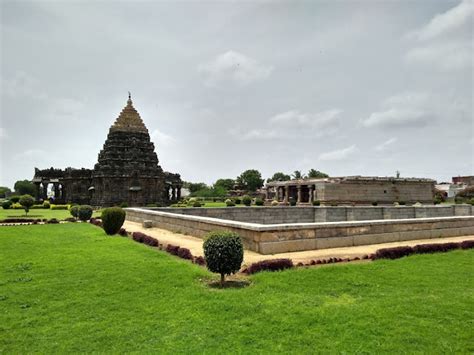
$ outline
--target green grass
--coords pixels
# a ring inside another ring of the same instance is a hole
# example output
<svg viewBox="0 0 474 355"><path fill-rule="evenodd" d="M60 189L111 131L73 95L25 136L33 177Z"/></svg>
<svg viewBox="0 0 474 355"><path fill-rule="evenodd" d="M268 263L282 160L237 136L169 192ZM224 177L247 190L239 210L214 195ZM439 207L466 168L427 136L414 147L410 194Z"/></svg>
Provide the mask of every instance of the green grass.
<svg viewBox="0 0 474 355"><path fill-rule="evenodd" d="M250 278L251 285L245 288L220 290L207 287L205 280L215 277L202 268L123 237L106 237L100 228L87 224L65 224L9 227L0 227L0 353L140 352L193 353L340 353L472 353L474 349L472 328L474 316L473 286L474 250L415 256L393 261L338 265L307 269L302 268L276 273L260 273Z"/></svg>
<svg viewBox="0 0 474 355"><path fill-rule="evenodd" d="M0 208L0 220L8 218L39 218L43 219L44 218L49 219L54 218L62 220L69 217L72 217L69 210L62 210L40 209L31 209L28 213L28 215L25 215L25 211L21 209L4 209ZM100 212L95 211L93 216L100 216Z"/></svg>

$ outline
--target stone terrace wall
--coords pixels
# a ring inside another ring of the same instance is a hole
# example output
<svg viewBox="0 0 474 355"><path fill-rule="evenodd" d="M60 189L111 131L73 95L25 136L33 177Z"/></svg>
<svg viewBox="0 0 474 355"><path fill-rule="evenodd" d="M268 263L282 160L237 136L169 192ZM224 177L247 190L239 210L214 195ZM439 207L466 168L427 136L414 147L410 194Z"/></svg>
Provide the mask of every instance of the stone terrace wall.
<svg viewBox="0 0 474 355"><path fill-rule="evenodd" d="M251 223L268 224L327 222L356 221L368 220L401 219L460 216L465 216L474 215L473 207L469 205L450 205L448 206L402 206L340 207L257 207L253 208L237 207L215 208L152 208L151 210L168 212L178 214L198 216Z"/></svg>
<svg viewBox="0 0 474 355"><path fill-rule="evenodd" d="M151 211L146 209L131 208L127 210L127 220L135 222L142 222L150 219L156 227L200 237L205 236L209 231L218 230L225 230L237 232L242 238L245 248L264 254L273 254L286 252L365 245L400 241L469 235L474 234L474 217L470 216L383 220L312 223L299 223L275 225L267 225L218 219L206 217L171 213L160 211Z"/></svg>

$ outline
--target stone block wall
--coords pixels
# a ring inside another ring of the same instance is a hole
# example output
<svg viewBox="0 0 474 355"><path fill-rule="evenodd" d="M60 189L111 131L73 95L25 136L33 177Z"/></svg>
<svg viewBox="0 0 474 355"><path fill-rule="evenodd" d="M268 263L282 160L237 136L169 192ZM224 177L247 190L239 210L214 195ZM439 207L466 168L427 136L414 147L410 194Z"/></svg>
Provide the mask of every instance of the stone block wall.
<svg viewBox="0 0 474 355"><path fill-rule="evenodd" d="M220 230L232 231L239 234L242 238L245 248L264 254L273 254L287 252L375 244L400 241L468 235L474 235L474 216L442 217L419 218L398 220L394 219L390 220L356 221L312 223L290 223L278 225L268 225L227 220L198 216L135 208L128 208L127 213L127 220L141 223L145 220L151 220L156 227L200 237L204 237L209 231ZM468 208L463 208L462 211L466 212Z"/></svg>

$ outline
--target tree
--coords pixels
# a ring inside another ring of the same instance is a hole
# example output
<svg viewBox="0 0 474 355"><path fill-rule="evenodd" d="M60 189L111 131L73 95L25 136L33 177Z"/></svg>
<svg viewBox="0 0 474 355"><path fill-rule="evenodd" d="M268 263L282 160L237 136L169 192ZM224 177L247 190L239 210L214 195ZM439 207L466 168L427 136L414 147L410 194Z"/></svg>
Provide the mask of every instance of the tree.
<svg viewBox="0 0 474 355"><path fill-rule="evenodd" d="M285 174L282 172L275 172L272 177L267 179L267 182L278 181L286 181L291 180L291 179L290 175Z"/></svg>
<svg viewBox="0 0 474 355"><path fill-rule="evenodd" d="M31 195L25 194L20 197L19 203L24 207L25 213L27 215L29 211L29 208L33 205L35 201L33 197Z"/></svg>
<svg viewBox="0 0 474 355"><path fill-rule="evenodd" d="M232 190L235 184L235 183L234 179L226 178L228 179L218 179L214 184L214 189L221 188L227 191Z"/></svg>
<svg viewBox="0 0 474 355"><path fill-rule="evenodd" d="M261 174L258 170L251 169L245 171L239 176L237 177L236 181L238 185L242 186L245 190L254 192L258 189L262 187L264 182L264 179L262 179Z"/></svg>
<svg viewBox="0 0 474 355"><path fill-rule="evenodd" d="M318 170L312 169L310 169L307 176L309 178L325 178L329 177L329 175L325 173Z"/></svg>
<svg viewBox="0 0 474 355"><path fill-rule="evenodd" d="M8 196L11 192L10 188L2 186L0 186L0 198L4 198Z"/></svg>
<svg viewBox="0 0 474 355"><path fill-rule="evenodd" d="M225 279L225 275L229 275L239 271L243 260L243 245L239 235L232 232L218 231L208 233L203 244L203 248L207 267L211 272L219 273L221 276L220 283L223 287Z"/></svg>
<svg viewBox="0 0 474 355"><path fill-rule="evenodd" d="M15 183L14 188L15 192L20 195L24 195L26 194L30 195L34 195L36 190L34 184L32 183L28 180L20 180Z"/></svg>
<svg viewBox="0 0 474 355"><path fill-rule="evenodd" d="M191 194L196 192L197 191L202 190L208 188L208 186L204 183L193 183L189 182L184 185L189 189L189 190Z"/></svg>
<svg viewBox="0 0 474 355"><path fill-rule="evenodd" d="M292 175L293 178L296 179L303 179L304 177L304 175L300 172L302 171L296 170L295 170Z"/></svg>

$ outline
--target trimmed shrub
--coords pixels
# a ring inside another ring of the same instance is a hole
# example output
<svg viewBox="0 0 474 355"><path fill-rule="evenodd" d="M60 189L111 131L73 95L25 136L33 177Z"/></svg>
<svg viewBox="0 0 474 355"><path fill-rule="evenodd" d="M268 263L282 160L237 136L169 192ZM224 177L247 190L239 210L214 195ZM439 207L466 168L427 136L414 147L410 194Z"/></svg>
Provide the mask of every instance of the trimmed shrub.
<svg viewBox="0 0 474 355"><path fill-rule="evenodd" d="M241 204L241 199L238 197L237 196L234 200L235 204L237 205Z"/></svg>
<svg viewBox="0 0 474 355"><path fill-rule="evenodd" d="M403 205L402 206L406 205L406 202L404 201L399 201L399 205Z"/></svg>
<svg viewBox="0 0 474 355"><path fill-rule="evenodd" d="M189 260L193 260L193 256L190 250L186 248L180 248L182 247L178 248L177 256L183 259Z"/></svg>
<svg viewBox="0 0 474 355"><path fill-rule="evenodd" d="M128 233L125 228L120 228L119 232L118 233L119 235L127 237L128 235Z"/></svg>
<svg viewBox="0 0 474 355"><path fill-rule="evenodd" d="M96 218L91 218L89 221L89 223L93 224L97 226L102 227L102 221L100 219Z"/></svg>
<svg viewBox="0 0 474 355"><path fill-rule="evenodd" d="M280 203L276 200L274 200L271 202L271 206L278 206L279 204Z"/></svg>
<svg viewBox="0 0 474 355"><path fill-rule="evenodd" d="M374 201L373 203L372 201L372 206L378 206L378 202Z"/></svg>
<svg viewBox="0 0 474 355"><path fill-rule="evenodd" d="M200 207L203 205L198 201L194 201L192 204L193 207Z"/></svg>
<svg viewBox="0 0 474 355"><path fill-rule="evenodd" d="M457 243L442 243L440 244L425 244L417 245L413 247L413 252L418 254L422 254L438 252L445 252L450 250L459 249L461 244Z"/></svg>
<svg viewBox="0 0 474 355"><path fill-rule="evenodd" d="M47 200L45 200L42 205L44 209L50 209L51 205L51 203Z"/></svg>
<svg viewBox="0 0 474 355"><path fill-rule="evenodd" d="M312 202L312 205L315 206L320 206L321 204L322 203L318 200L316 200Z"/></svg>
<svg viewBox="0 0 474 355"><path fill-rule="evenodd" d="M231 207L235 206L235 203L230 199L226 199L225 202L227 207Z"/></svg>
<svg viewBox="0 0 474 355"><path fill-rule="evenodd" d="M145 235L144 233L136 231L132 233L132 239L137 242L142 243L143 243L143 239Z"/></svg>
<svg viewBox="0 0 474 355"><path fill-rule="evenodd" d="M9 197L9 200L13 202L14 203L18 203L20 199L20 196L18 195L13 195Z"/></svg>
<svg viewBox="0 0 474 355"><path fill-rule="evenodd" d="M28 214L30 207L34 205L35 201L33 197L30 195L26 194L21 196L19 202L22 207L23 205L24 211L25 209L25 214Z"/></svg>
<svg viewBox="0 0 474 355"><path fill-rule="evenodd" d="M200 256L194 258L193 262L198 265L205 266L206 264L204 257Z"/></svg>
<svg viewBox="0 0 474 355"><path fill-rule="evenodd" d="M242 197L242 203L246 206L250 206L252 201L251 197L247 195L246 195Z"/></svg>
<svg viewBox="0 0 474 355"><path fill-rule="evenodd" d="M465 240L467 241L462 241L460 244L460 248L463 249L469 249L474 248L474 240Z"/></svg>
<svg viewBox="0 0 474 355"><path fill-rule="evenodd" d="M263 206L264 205L264 201L260 198L257 198L255 201L255 205L259 206Z"/></svg>
<svg viewBox="0 0 474 355"><path fill-rule="evenodd" d="M92 217L93 211L92 207L88 205L81 205L79 208L78 212L78 216L81 221L86 221L90 219Z"/></svg>
<svg viewBox="0 0 474 355"><path fill-rule="evenodd" d="M68 210L69 208L69 206L67 205L57 205L51 204L50 207L51 210Z"/></svg>
<svg viewBox="0 0 474 355"><path fill-rule="evenodd" d="M244 254L242 241L239 235L235 233L222 231L217 231L211 232L206 236L203 246L207 268L212 272L221 274L220 282L222 287L225 280L225 275L229 275L235 273L240 269L243 259L243 254Z"/></svg>
<svg viewBox="0 0 474 355"><path fill-rule="evenodd" d="M71 206L69 210L71 215L76 218L78 218L79 214L79 210L80 206L78 205L75 205Z"/></svg>
<svg viewBox="0 0 474 355"><path fill-rule="evenodd" d="M52 218L46 221L48 222L45 223L50 224L58 224L60 223L59 220L56 219L56 218Z"/></svg>
<svg viewBox="0 0 474 355"><path fill-rule="evenodd" d="M408 246L399 246L401 247L385 248L377 250L374 256L373 257L374 260L379 259L394 259L401 258L405 256L407 256L413 253L413 248Z"/></svg>
<svg viewBox="0 0 474 355"><path fill-rule="evenodd" d="M67 222L72 222L72 223L76 222L76 219L73 217L68 217L63 220Z"/></svg>
<svg viewBox="0 0 474 355"><path fill-rule="evenodd" d="M159 243L158 240L155 239L141 232L133 232L132 235L132 239L140 243L146 244L146 245L154 247L158 247ZM122 235L124 234L119 234Z"/></svg>
<svg viewBox="0 0 474 355"><path fill-rule="evenodd" d="M13 209L23 209L23 206L18 202L14 203L11 205L12 210Z"/></svg>
<svg viewBox="0 0 474 355"><path fill-rule="evenodd" d="M179 247L180 246L171 245L173 244L168 244L165 250L169 253L173 255L178 255Z"/></svg>
<svg viewBox="0 0 474 355"><path fill-rule="evenodd" d="M248 274L252 274L263 271L278 271L291 268L294 266L291 259L271 259L267 260L263 260L252 264L248 267L247 272Z"/></svg>
<svg viewBox="0 0 474 355"><path fill-rule="evenodd" d="M126 202L122 202L120 205L121 208L127 208L128 207L128 203Z"/></svg>
<svg viewBox="0 0 474 355"><path fill-rule="evenodd" d="M101 215L103 228L107 235L112 235L117 234L122 226L125 220L126 213L122 208L118 207L110 207L112 208L107 208L103 210Z"/></svg>
<svg viewBox="0 0 474 355"><path fill-rule="evenodd" d="M11 200L6 200L2 202L2 208L5 209L10 209L13 203Z"/></svg>

